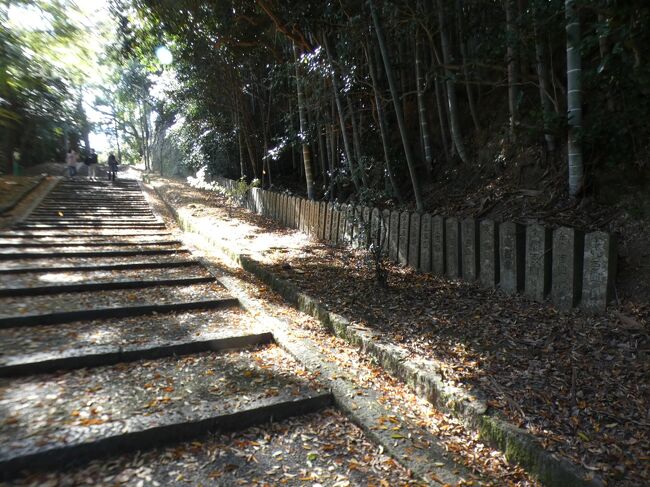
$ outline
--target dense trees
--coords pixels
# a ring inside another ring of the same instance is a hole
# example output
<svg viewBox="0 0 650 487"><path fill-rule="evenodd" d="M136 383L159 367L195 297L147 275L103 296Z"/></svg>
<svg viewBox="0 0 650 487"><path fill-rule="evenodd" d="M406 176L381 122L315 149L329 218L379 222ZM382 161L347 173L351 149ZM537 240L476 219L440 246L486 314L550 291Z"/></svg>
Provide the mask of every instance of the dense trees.
<svg viewBox="0 0 650 487"><path fill-rule="evenodd" d="M193 166L207 164L214 173L260 180L263 185L288 186L317 198L403 199L422 209L432 185L451 174L470 179L476 174L536 164L536 174L562 178L566 190L576 197L589 190L595 175L608 171L633 174L648 159L650 65L648 61L650 6L643 0L365 0L287 2L276 0L164 0L111 0L115 38L104 59L106 79L97 107L106 115L105 130L127 159L142 160L151 171L160 167L165 155ZM51 109L67 116L81 140L84 125L74 103L67 110ZM153 53L163 44L174 53L174 66L163 67ZM63 83L67 99L77 100L69 84ZM13 102L12 112L35 104ZM18 123L1 111L3 124ZM162 79L176 78L160 90Z"/></svg>
<svg viewBox="0 0 650 487"><path fill-rule="evenodd" d="M69 21L72 6L65 6L62 2L5 0L0 3L0 157L2 161L2 170L11 171L11 160L19 155L23 164L39 162L62 156L67 144L87 144L90 128L83 105L83 83L86 78L84 59L89 59L83 43L85 32L83 28ZM23 22L27 14L41 20L37 25L30 25Z"/></svg>
<svg viewBox="0 0 650 487"><path fill-rule="evenodd" d="M519 147L538 147L538 165L555 172L564 172L573 196L583 191L583 172L614 165L622 168L647 156L648 130L637 116L648 113L647 89L650 71L646 62L648 33L642 26L650 19L650 9L643 1L587 0L502 0L320 1L300 2L221 0L206 2L137 0L139 13L157 27L148 33L169 44L175 52L181 87L175 99L193 109L199 131L212 130L222 142L197 146L214 171L233 176L259 177L265 184L299 182L310 196L396 197L402 192L422 208L422 189L439 175L439 168L449 163L478 171L504 151L515 164ZM491 141L501 141L486 151L483 146Z"/></svg>

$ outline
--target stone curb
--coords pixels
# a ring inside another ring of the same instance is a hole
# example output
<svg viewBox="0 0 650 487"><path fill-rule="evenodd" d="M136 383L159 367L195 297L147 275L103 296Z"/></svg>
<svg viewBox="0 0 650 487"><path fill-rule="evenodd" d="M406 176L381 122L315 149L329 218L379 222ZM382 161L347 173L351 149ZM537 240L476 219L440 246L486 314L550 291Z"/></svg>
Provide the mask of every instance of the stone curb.
<svg viewBox="0 0 650 487"><path fill-rule="evenodd" d="M45 267L25 267L0 269L0 275L5 274L45 273L64 272L88 272L110 270L124 270L147 269L162 269L188 267L198 266L201 263L197 260L184 260L180 261L160 262L142 262L118 264L82 265L78 265Z"/></svg>
<svg viewBox="0 0 650 487"><path fill-rule="evenodd" d="M0 206L0 214L6 213L14 208L27 196L33 191L45 180L46 176L41 174L36 181L30 187L26 188L15 197L8 203Z"/></svg>
<svg viewBox="0 0 650 487"><path fill-rule="evenodd" d="M83 320L93 320L107 318L116 318L140 316L155 313L164 313L194 309L211 309L237 306L240 302L235 298L220 298L222 299L205 300L153 305L131 306L62 312L56 312L44 314L35 314L0 318L0 329L19 327L46 325L52 325Z"/></svg>
<svg viewBox="0 0 650 487"><path fill-rule="evenodd" d="M395 345L378 343L379 337L373 332L351 324L345 317L329 311L321 302L299 291L295 285L274 275L248 255L237 253L221 244L218 237L204 235L202 227L194 222L192 217L185 216L167 202L162 191L154 188L159 197L163 200L183 230L204 236L209 242L245 270L257 276L296 308L316 318L336 335L357 346L376 359L385 370L414 388L417 394L442 410L453 413L478 432L482 438L505 453L507 459L520 465L545 485L557 487L574 486L605 486L604 482L598 477L569 461L545 450L538 439L531 434L497 416L494 411L489 411L485 402L460 389L446 385L441 375L436 372L439 368L434 362L409 360L405 350Z"/></svg>
<svg viewBox="0 0 650 487"><path fill-rule="evenodd" d="M333 396L336 407L364 431L374 443L383 447L385 452L420 479L432 485L458 485L472 475L465 467L448 458L449 454L431 433L421 430L413 437L410 430L416 430L418 426L402 416L398 419L403 427L397 440L392 430L378 428L378 421L394 415L394 411L381 403L375 390L358 388L348 372L335 365L331 365L310 340L303 337L296 337L286 330L290 329L286 321L270 316L262 310L264 321L258 320L264 329L272 329L275 343L311 372L318 371L320 378L326 381ZM238 297L243 308L251 314L260 311L255 302L246 296L246 292L241 289L238 278L226 276L207 259L201 258L205 267L209 269L228 290ZM220 249L216 249L226 260L231 260L228 255L221 253Z"/></svg>
<svg viewBox="0 0 650 487"><path fill-rule="evenodd" d="M5 297L48 295L54 294L77 292L93 292L110 290L133 289L141 289L155 287L185 286L189 285L209 283L214 282L214 278L210 276L196 277L172 279L141 280L135 281L90 282L78 284L43 286L34 287L8 288L0 289L0 298Z"/></svg>
<svg viewBox="0 0 650 487"><path fill-rule="evenodd" d="M60 178L53 178L44 183L43 189L34 199L20 214L13 217L6 224L3 230L11 228L14 225L21 222L28 217L55 188L61 180ZM36 190L36 187L32 189Z"/></svg>
<svg viewBox="0 0 650 487"><path fill-rule="evenodd" d="M326 393L313 395L300 399L259 406L254 408L205 418L151 427L137 431L132 431L74 445L45 449L32 453L4 459L0 463L0 480L6 480L20 475L23 470L33 471L57 469L61 467L111 455L149 449L202 437L211 432L223 432L240 430L268 422L316 412L330 406L332 402L332 394Z"/></svg>
<svg viewBox="0 0 650 487"><path fill-rule="evenodd" d="M15 377L55 372L61 370L70 370L89 367L95 367L142 360L150 360L173 356L179 356L212 351L221 351L246 348L259 345L265 345L273 342L273 335L268 332L255 334L226 337L208 340L185 342L175 342L144 348L119 349L112 351L97 353L92 352L80 355L73 355L36 361L29 361L13 363L8 365L0 366L0 377Z"/></svg>

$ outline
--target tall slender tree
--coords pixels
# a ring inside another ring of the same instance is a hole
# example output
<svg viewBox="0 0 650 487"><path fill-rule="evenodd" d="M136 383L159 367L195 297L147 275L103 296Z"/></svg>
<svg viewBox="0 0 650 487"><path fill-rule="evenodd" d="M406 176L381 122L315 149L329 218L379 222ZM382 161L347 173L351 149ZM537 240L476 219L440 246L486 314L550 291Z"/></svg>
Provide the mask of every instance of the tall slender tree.
<svg viewBox="0 0 650 487"><path fill-rule="evenodd" d="M567 43L567 114L569 130L568 135L567 153L569 174L569 194L574 197L578 196L584 187L584 170L582 145L580 139L582 127L582 62L580 50L580 22L575 0L565 0L565 7Z"/></svg>
<svg viewBox="0 0 650 487"><path fill-rule="evenodd" d="M294 41L293 48L295 67L295 71L300 128L299 138L301 142L305 177L307 193L309 199L314 201L315 197L314 181L311 156L311 152L307 136L307 122L306 111L300 68L298 49Z"/></svg>
<svg viewBox="0 0 650 487"><path fill-rule="evenodd" d="M421 193L420 182L416 171L414 159L405 123L403 117L402 108L394 77L391 63L383 32L377 11L373 0L369 2L372 20L382 58L394 108L406 160L411 180L417 211L423 211L424 207Z"/></svg>

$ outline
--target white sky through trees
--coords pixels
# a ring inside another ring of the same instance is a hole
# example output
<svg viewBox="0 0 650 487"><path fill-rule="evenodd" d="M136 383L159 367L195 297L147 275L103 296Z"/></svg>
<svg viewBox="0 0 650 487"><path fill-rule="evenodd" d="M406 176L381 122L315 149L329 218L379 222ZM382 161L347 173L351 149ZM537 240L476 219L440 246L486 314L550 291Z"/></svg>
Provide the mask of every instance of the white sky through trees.
<svg viewBox="0 0 650 487"><path fill-rule="evenodd" d="M98 62L98 56L104 51L107 41L102 24L111 22L108 6L108 0L68 0L60 3L64 8L69 21L74 25L86 31L86 36L83 41L85 47L91 54L91 59L80 59L79 52L72 49L67 52L59 54L58 59L51 59L54 63L66 66L78 64L84 66L84 71L88 79L85 86L83 99L88 118L91 122L96 123L100 121L102 116L93 106L96 93L92 85L102 85L103 73ZM10 6L7 14L8 28L18 31L45 31L52 30L52 16L37 5L14 5ZM91 146L99 152L104 152L111 149L111 145L107 137L103 132L97 130L89 135ZM50 3L46 0L39 3L44 6Z"/></svg>

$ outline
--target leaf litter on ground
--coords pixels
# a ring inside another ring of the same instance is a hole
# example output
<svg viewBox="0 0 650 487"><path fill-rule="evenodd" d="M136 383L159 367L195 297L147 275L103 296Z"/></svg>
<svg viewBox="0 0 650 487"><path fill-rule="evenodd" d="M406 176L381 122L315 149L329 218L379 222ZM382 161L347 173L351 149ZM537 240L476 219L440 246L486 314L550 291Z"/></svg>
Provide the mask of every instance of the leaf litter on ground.
<svg viewBox="0 0 650 487"><path fill-rule="evenodd" d="M489 405L539 438L549 451L561 453L621 486L650 481L650 406L648 399L650 305L621 304L602 315L592 316L577 310L563 314L547 303L537 303L465 282L448 280L387 263L388 289L382 289L375 284L373 269L364 251L336 248L306 239L302 234L240 208L226 210L224 198L214 193L193 189L182 183L167 181L160 188L179 210L192 204L201 208L201 218L229 226L229 240L237 240L240 252L246 251L272 271L293 282L302 291L323 301L328 308L349 318L354 324L380 331L384 340L403 346L412 356L436 361L446 381L487 396Z"/></svg>

